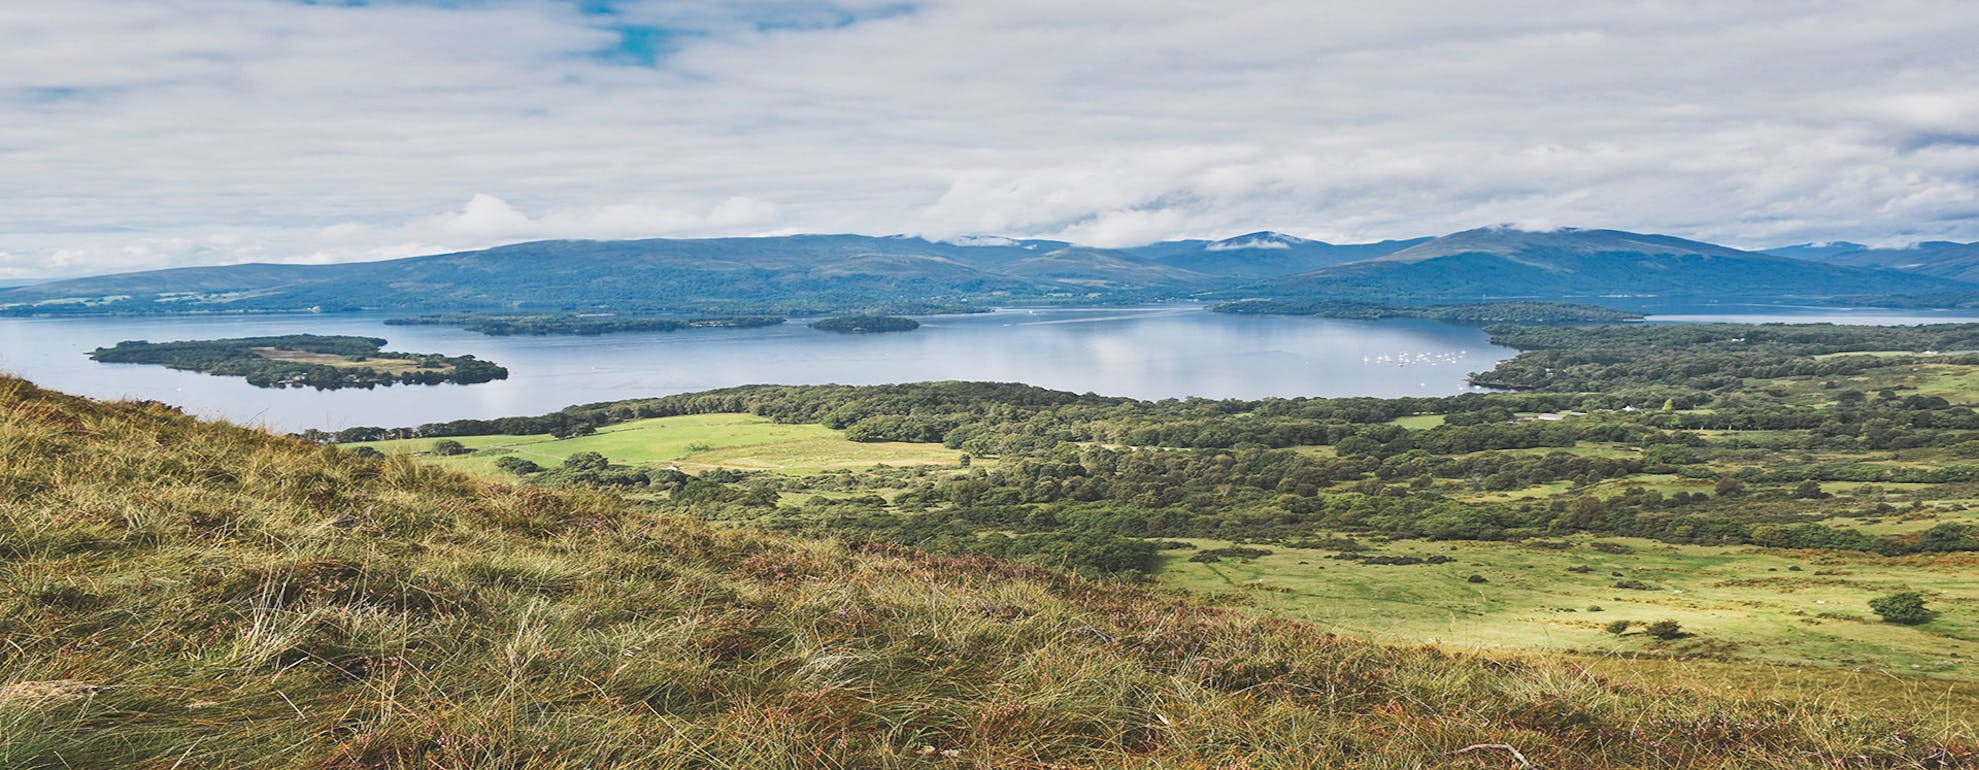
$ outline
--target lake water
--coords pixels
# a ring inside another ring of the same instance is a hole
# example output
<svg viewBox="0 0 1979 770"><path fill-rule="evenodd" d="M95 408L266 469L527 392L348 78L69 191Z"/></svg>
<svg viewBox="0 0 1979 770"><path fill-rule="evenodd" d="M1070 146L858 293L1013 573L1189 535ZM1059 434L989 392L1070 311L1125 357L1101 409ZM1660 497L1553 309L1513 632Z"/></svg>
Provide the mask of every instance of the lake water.
<svg viewBox="0 0 1979 770"><path fill-rule="evenodd" d="M1138 308L1008 310L982 315L924 317L921 330L895 334L839 335L810 330L800 321L759 329L707 329L581 337L491 337L450 328L384 326L382 315L65 319L0 319L0 369L48 388L100 398L153 399L182 406L190 413L283 431L360 425L401 426L446 420L546 413L574 404L689 392L745 384L871 384L953 379L1023 382L1050 388L1139 398L1448 395L1468 390L1467 374L1489 368L1516 351L1490 345L1480 330L1415 319L1368 321L1214 314L1194 304ZM387 338L392 350L473 355L509 367L509 380L468 386L396 386L365 390L261 389L240 380L141 365L95 363L84 353L125 340L165 341L295 333L344 334ZM1762 306L1682 308L1652 320L1771 320L1900 323L1972 320L1972 316Z"/></svg>
<svg viewBox="0 0 1979 770"><path fill-rule="evenodd" d="M384 316L360 315L70 319L0 319L0 369L48 388L100 398L154 399L181 406L191 413L284 431L364 425L399 426L463 418L539 414L576 404L688 392L745 384L869 384L943 380L1013 381L1057 389L1141 398L1443 395L1465 391L1467 373L1487 369L1516 351L1490 345L1479 330L1413 319L1370 321L1214 314L1194 304L1143 308L1009 310L979 315L922 317L923 327L907 334L841 335L810 330L802 321L758 329L705 329L596 336L492 337L444 327L383 325ZM330 391L255 388L240 380L142 365L96 363L84 353L125 340L165 341L295 333L344 334L387 338L390 350L474 355L510 368L509 380L466 386L398 386Z"/></svg>

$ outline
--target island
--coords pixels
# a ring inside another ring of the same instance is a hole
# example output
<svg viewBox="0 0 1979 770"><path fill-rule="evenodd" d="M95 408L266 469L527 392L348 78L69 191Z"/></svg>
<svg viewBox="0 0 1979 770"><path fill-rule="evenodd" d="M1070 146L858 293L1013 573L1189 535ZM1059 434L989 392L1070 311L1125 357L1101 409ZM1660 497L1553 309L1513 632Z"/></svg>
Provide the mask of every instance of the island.
<svg viewBox="0 0 1979 770"><path fill-rule="evenodd" d="M847 334L856 334L909 331L919 328L919 322L908 318L893 316L865 315L855 315L823 319L809 324L811 328L823 331Z"/></svg>
<svg viewBox="0 0 1979 770"><path fill-rule="evenodd" d="M483 314L442 314L384 320L385 325L412 325L455 326L470 331L493 336L528 335L572 335L593 336L611 333L665 331L674 331L693 328L751 328L783 324L786 319L775 316L738 316L698 318L622 317L610 315L505 315Z"/></svg>
<svg viewBox="0 0 1979 770"><path fill-rule="evenodd" d="M1643 314L1600 306L1566 302L1520 301L1409 306L1346 300L1300 302L1258 299L1247 299L1222 304L1209 308L1214 312L1233 314L1270 315L1293 315L1372 320L1401 317L1424 318L1453 323L1483 324L1506 323L1542 324L1597 324L1642 321Z"/></svg>
<svg viewBox="0 0 1979 770"><path fill-rule="evenodd" d="M126 341L90 352L91 359L105 363L149 364L216 375L244 377L253 386L268 388L305 387L326 390L398 384L473 384L508 378L507 368L468 355L454 356L384 351L385 338L302 334L296 335L165 342Z"/></svg>

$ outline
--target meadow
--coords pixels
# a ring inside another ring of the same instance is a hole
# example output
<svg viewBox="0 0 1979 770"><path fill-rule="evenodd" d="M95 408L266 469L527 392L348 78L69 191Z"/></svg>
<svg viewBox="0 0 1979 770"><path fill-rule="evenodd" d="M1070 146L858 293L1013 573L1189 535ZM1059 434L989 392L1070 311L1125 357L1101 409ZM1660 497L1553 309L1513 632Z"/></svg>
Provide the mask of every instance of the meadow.
<svg viewBox="0 0 1979 770"><path fill-rule="evenodd" d="M897 442L856 442L845 439L843 431L812 424L786 424L747 414L703 414L640 420L606 426L592 434L560 438L548 434L463 436L455 438L472 453L444 457L430 453L437 439L402 439L346 444L347 448L370 447L387 454L417 454L447 467L484 475L508 475L493 464L506 455L524 458L545 466L556 466L575 453L598 452L616 464L673 466L693 474L715 468L805 475L835 469L922 465L957 466L963 453L934 444Z"/></svg>

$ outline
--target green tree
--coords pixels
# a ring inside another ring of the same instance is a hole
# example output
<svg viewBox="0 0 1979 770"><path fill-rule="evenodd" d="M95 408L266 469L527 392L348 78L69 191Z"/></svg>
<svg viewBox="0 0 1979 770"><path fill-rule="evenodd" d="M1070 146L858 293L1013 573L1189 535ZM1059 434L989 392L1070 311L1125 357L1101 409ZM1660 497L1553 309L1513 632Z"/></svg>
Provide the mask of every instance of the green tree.
<svg viewBox="0 0 1979 770"><path fill-rule="evenodd" d="M587 451L573 454L566 458L562 464L565 469L576 471L603 471L609 467L609 462L606 457L596 451Z"/></svg>
<svg viewBox="0 0 1979 770"><path fill-rule="evenodd" d="M1910 625L1926 623L1935 618L1939 613L1926 607L1923 597L1919 592L1910 591L1892 594L1868 601L1869 607L1886 622Z"/></svg>

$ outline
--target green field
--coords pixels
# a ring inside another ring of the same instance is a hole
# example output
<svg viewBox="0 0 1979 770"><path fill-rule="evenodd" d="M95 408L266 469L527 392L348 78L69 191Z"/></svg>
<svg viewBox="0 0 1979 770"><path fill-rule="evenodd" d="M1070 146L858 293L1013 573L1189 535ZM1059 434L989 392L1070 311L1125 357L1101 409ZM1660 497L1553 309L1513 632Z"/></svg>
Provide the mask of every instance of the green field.
<svg viewBox="0 0 1979 770"><path fill-rule="evenodd" d="M690 473L716 468L805 474L834 469L871 467L877 465L959 465L961 452L933 444L848 441L841 432L813 424L780 424L763 417L743 414L705 414L641 420L608 426L591 435L560 439L545 434L520 436L488 435L453 438L476 452L448 457L429 454L438 439L411 439L345 444L346 448L370 446L388 454L420 454L440 464L485 475L505 475L493 465L502 456L522 457L547 467L579 452L599 452L615 464L676 466Z"/></svg>
<svg viewBox="0 0 1979 770"><path fill-rule="evenodd" d="M1382 566L1332 558L1335 552L1266 545L1271 555L1200 563L1188 561L1195 549L1165 551L1159 579L1167 586L1230 599L1276 615L1315 622L1340 632L1399 642L1432 642L1458 648L1550 649L1602 655L1654 655L1821 665L1979 681L1979 584L1970 578L1978 564L1968 554L1891 558L1786 552L1739 547L1682 546L1630 538L1604 539L1627 549L1623 554L1595 550L1587 538L1574 538L1568 548L1552 549L1512 543L1399 541L1377 545L1379 554L1453 557L1449 563ZM1899 590L1922 590L1944 614L1933 623L1915 627L1885 624L1866 608L1868 599ZM1640 624L1665 619L1677 620L1693 636L1660 643L1639 632ZM1603 628L1616 620L1634 621L1638 630L1617 637ZM1644 582L1654 590L1617 588L1625 578ZM1200 548L1225 547L1225 541L1195 540Z"/></svg>

